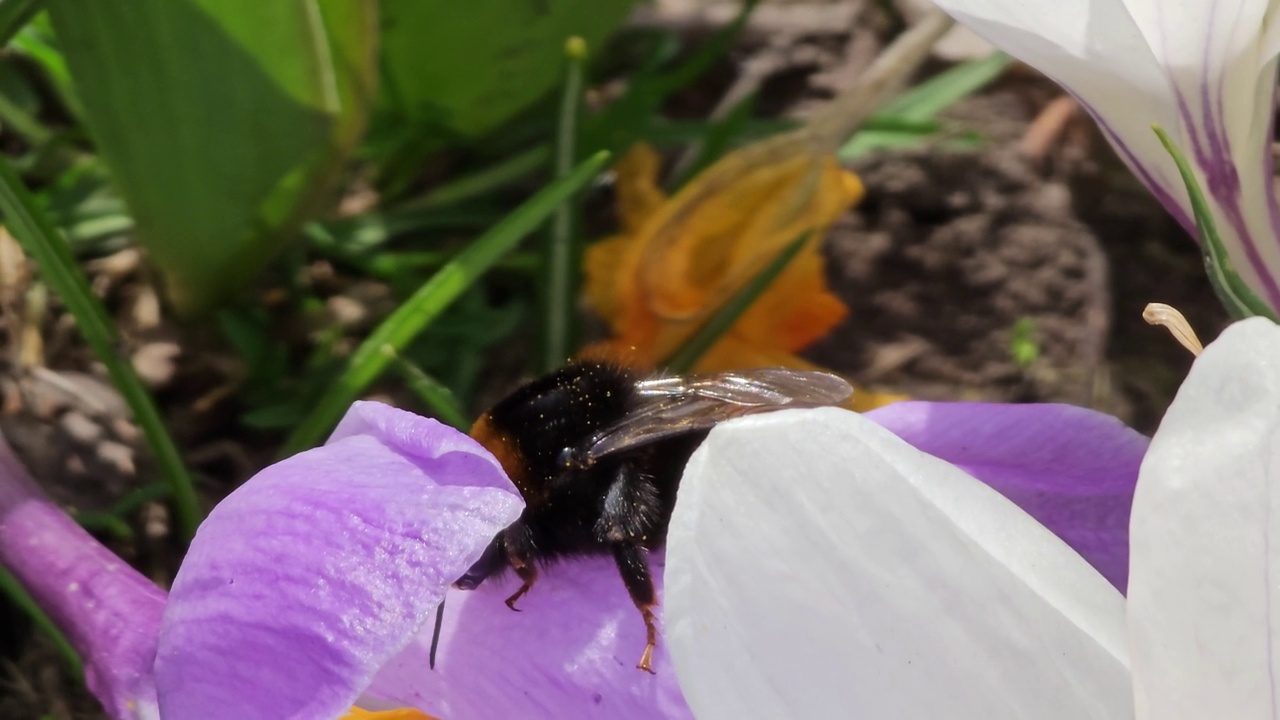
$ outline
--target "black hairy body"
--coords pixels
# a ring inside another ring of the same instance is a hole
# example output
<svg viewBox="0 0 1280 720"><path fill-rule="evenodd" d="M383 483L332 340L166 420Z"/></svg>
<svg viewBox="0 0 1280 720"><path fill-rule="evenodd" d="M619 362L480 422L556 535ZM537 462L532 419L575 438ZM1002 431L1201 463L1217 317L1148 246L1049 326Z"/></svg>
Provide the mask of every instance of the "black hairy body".
<svg viewBox="0 0 1280 720"><path fill-rule="evenodd" d="M527 503L519 519L496 537L482 556L455 585L468 590L509 568L523 580L521 587L506 601L509 608L534 585L540 566L574 555L605 554L613 556L622 580L646 623L647 644L637 667L650 671L657 635L653 609L657 602L646 553L664 543L685 465L715 423L731 417L782 408L835 404L847 398L852 390L842 379L823 373L774 368L678 378L643 378L624 368L601 362L577 362L522 386L478 419L470 434L494 454Z"/></svg>

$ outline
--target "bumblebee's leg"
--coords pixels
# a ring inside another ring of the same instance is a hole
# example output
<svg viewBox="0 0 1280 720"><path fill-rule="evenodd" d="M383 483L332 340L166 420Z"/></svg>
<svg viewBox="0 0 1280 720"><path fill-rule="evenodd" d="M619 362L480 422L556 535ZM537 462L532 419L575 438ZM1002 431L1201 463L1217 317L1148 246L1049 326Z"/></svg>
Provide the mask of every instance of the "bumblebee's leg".
<svg viewBox="0 0 1280 720"><path fill-rule="evenodd" d="M637 667L652 673L652 655L657 643L657 631L653 608L658 604L644 545L651 540L661 514L660 495L650 479L628 463L619 466L616 477L606 493L600 517L595 527L596 534L601 541L610 543L614 558L625 586L644 620L646 632L646 645Z"/></svg>
<svg viewBox="0 0 1280 720"><path fill-rule="evenodd" d="M642 616L646 631L646 644L636 668L652 673L652 656L657 644L657 632L655 616L653 610L657 603L656 594L647 560L647 551L643 546L631 543L617 543L612 546L613 555L624 583L632 599Z"/></svg>
<svg viewBox="0 0 1280 720"><path fill-rule="evenodd" d="M530 590L537 578L537 570L532 558L534 549L532 536L525 523L519 521L504 531L504 542L508 563L512 569L522 581L521 587L504 602L512 611L520 611L515 606L516 601L523 596Z"/></svg>

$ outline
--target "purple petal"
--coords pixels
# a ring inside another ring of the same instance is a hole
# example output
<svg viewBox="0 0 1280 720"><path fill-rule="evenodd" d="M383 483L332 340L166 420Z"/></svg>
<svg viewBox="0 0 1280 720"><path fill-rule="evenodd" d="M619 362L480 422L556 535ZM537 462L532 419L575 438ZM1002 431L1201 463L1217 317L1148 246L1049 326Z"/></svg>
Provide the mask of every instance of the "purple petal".
<svg viewBox="0 0 1280 720"><path fill-rule="evenodd" d="M644 624L622 583L613 561L607 557L585 557L544 568L534 588L517 604L522 612L512 612L502 602L520 585L513 576L488 581L475 591L449 593L435 670L428 669L430 628L385 666L367 692L390 705L414 706L432 715L457 720L500 718L559 718L625 720L692 717L680 691L661 631L652 675L635 668L645 644ZM649 561L661 596L664 556L654 552Z"/></svg>
<svg viewBox="0 0 1280 720"><path fill-rule="evenodd" d="M0 562L19 580L65 634L84 660L87 686L115 718L135 717L154 711L157 697L150 673L166 594L96 541L40 491L5 441L0 437Z"/></svg>
<svg viewBox="0 0 1280 720"><path fill-rule="evenodd" d="M266 468L218 505L200 529L175 580L163 620L155 673L164 718L326 718L345 713L387 659L406 645L430 617L445 588L477 559L494 535L518 516L523 503L491 455L468 437L434 421L379 404L356 402L328 444Z"/></svg>
<svg viewBox="0 0 1280 720"><path fill-rule="evenodd" d="M1121 592L1127 588L1129 549L1129 516L1139 467L1149 440L1111 416L1073 406L1050 404L1011 405L980 403L901 402L867 413L868 417L921 450L960 467L1000 492L1071 546Z"/></svg>

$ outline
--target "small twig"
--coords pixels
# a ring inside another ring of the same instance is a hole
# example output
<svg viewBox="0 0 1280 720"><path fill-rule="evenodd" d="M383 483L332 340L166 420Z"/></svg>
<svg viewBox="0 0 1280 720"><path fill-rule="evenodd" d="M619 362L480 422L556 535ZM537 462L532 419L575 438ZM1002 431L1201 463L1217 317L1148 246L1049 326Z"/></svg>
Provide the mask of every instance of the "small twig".
<svg viewBox="0 0 1280 720"><path fill-rule="evenodd" d="M818 145L824 148L837 149L877 109L900 88L928 57L933 45L955 25L954 20L944 12L935 8L899 36L876 59L858 81L835 97L831 102L816 112L805 127Z"/></svg>
<svg viewBox="0 0 1280 720"><path fill-rule="evenodd" d="M1079 107L1075 99L1067 95L1063 95L1048 103L1029 124L1018 145L1018 152L1028 161L1038 164L1042 163L1051 150L1061 138L1069 124L1078 115Z"/></svg>

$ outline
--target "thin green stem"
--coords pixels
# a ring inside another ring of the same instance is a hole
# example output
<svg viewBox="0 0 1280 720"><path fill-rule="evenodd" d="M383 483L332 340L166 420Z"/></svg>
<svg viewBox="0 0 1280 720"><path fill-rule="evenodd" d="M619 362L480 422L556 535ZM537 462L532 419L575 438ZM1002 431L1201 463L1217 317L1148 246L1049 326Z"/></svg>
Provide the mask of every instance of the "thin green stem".
<svg viewBox="0 0 1280 720"><path fill-rule="evenodd" d="M9 230L36 264L45 280L58 294L74 317L82 334L100 361L105 365L114 384L131 409L146 438L158 464L172 491L180 531L185 539L191 538L203 515L191 478L183 464L178 449L166 429L157 407L120 346L118 331L98 298L94 295L84 274L76 263L64 238L58 233L6 159L0 158L0 209L4 214Z"/></svg>
<svg viewBox="0 0 1280 720"><path fill-rule="evenodd" d="M83 663L77 652L58 627L14 576L4 567L0 565L0 590L6 595L21 609L29 615L35 625L50 638L67 665L70 674L74 677L83 677Z"/></svg>
<svg viewBox="0 0 1280 720"><path fill-rule="evenodd" d="M575 305L581 250L576 231L577 204L571 198L558 206L552 216L545 254L542 307L543 313L542 343L538 367L544 373L564 363L571 352L575 333ZM587 51L585 42L577 36L568 39L565 46L567 65L556 136L554 159L554 177L561 180L573 171L578 137L578 121L583 89Z"/></svg>
<svg viewBox="0 0 1280 720"><path fill-rule="evenodd" d="M419 367L390 348L386 348L394 355L396 368L409 386L439 420L465 432L469 429L470 425L457 399L449 388Z"/></svg>

